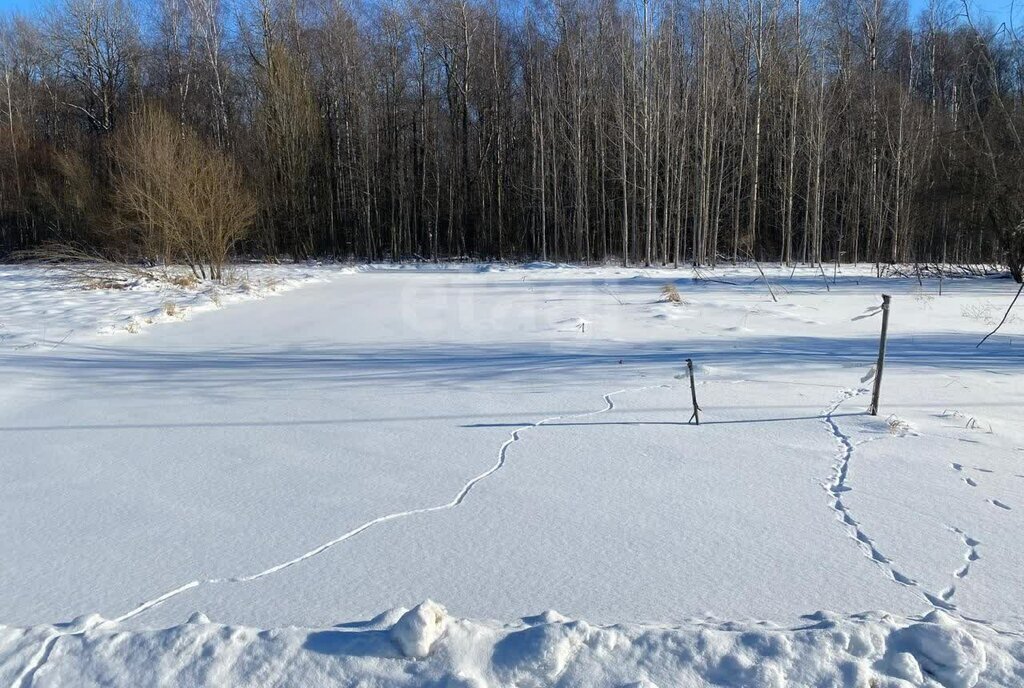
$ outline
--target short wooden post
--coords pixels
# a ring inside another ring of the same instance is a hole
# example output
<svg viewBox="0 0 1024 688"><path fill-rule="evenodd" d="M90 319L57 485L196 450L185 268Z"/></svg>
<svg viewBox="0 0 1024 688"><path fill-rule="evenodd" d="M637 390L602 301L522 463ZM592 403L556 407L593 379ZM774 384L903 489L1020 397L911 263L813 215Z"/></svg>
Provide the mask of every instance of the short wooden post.
<svg viewBox="0 0 1024 688"><path fill-rule="evenodd" d="M876 416L878 412L880 391L885 358L887 338L887 333L890 309L891 296L883 294L882 313L882 323L878 357L876 365L872 397L868 412L871 416Z"/></svg>
<svg viewBox="0 0 1024 688"><path fill-rule="evenodd" d="M693 411L688 423L693 422L698 425L700 424L699 415L700 408L697 401L695 386L695 382L692 359L686 359L689 376L691 392Z"/></svg>

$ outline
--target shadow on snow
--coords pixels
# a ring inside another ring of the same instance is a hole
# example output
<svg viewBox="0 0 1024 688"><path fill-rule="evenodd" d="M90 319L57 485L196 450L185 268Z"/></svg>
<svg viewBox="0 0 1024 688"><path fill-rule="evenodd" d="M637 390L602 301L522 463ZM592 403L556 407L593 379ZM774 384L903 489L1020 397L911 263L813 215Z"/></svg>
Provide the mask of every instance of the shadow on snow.
<svg viewBox="0 0 1024 688"><path fill-rule="evenodd" d="M759 373L805 366L869 367L877 356L876 338L793 337L774 336L736 340L710 339L682 340L677 343L598 342L575 345L526 342L472 345L440 343L402 347L363 345L356 347L313 346L278 350L239 347L209 351L170 350L83 346L42 354L0 353L0 369L35 377L59 377L64 384L83 382L115 386L139 384L186 385L195 390L239 385L360 384L379 382L459 385L495 381L527 381L538 384L580 381L587 375L602 376L622 367L680 367L687 357L707 366L732 366ZM976 337L957 333L890 337L887 356L888 369L910 366L944 370L988 370L1011 375L1024 367L1024 342L1015 345L1012 339L991 341L979 350Z"/></svg>

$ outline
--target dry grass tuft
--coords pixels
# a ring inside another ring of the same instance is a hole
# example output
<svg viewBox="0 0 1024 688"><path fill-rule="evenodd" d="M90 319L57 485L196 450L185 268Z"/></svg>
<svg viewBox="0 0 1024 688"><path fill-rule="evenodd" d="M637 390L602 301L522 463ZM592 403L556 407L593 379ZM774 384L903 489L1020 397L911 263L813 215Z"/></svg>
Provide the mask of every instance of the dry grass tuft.
<svg viewBox="0 0 1024 688"><path fill-rule="evenodd" d="M897 436L904 436L910 432L911 428L908 422L894 415L890 415L886 420L886 421L890 434Z"/></svg>
<svg viewBox="0 0 1024 688"><path fill-rule="evenodd" d="M165 278L167 282L173 286L184 289L192 289L198 286L199 281L193 274L179 274L175 275L166 275Z"/></svg>
<svg viewBox="0 0 1024 688"><path fill-rule="evenodd" d="M129 288L133 283L127 280L108 277L94 276L78 276L75 281L79 287L84 290L123 290Z"/></svg>
<svg viewBox="0 0 1024 688"><path fill-rule="evenodd" d="M675 285L671 283L666 283L661 289L662 301L677 304L682 304L683 300Z"/></svg>

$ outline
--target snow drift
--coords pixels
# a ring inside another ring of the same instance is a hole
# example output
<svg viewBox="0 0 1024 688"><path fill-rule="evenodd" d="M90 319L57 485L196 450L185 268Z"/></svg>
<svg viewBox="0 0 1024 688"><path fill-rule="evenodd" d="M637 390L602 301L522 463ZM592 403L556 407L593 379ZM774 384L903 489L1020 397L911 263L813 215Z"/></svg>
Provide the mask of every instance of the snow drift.
<svg viewBox="0 0 1024 688"><path fill-rule="evenodd" d="M439 604L428 601L408 612L399 608L366 622L318 630L291 628L264 630L215 624L197 613L185 624L160 630L126 631L93 615L63 627L0 628L0 680L37 686L269 686L350 685L371 686L676 686L931 686L947 688L1020 685L1024 680L1024 641L1019 637L936 611L916 620L872 612L844 617L821 612L806 617L802 626L782 628L763 623L696 621L677 627L634 625L599 626L564 618L552 612L508 624L450 618Z"/></svg>

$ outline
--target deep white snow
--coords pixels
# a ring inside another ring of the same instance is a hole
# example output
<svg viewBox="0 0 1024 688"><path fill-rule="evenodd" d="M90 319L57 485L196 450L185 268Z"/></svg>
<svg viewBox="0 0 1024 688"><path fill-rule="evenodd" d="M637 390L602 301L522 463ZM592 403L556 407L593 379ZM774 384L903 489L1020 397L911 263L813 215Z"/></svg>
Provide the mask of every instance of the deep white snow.
<svg viewBox="0 0 1024 688"><path fill-rule="evenodd" d="M979 349L974 345L997 322L1014 291L1008 279L945 280L877 280L866 269L844 268L833 281L814 270L768 270L778 304L754 269L689 271L532 266L252 267L249 285L276 282L272 299L227 299L187 290L74 291L38 267L0 267L0 624L0 682L15 685L506 685L1023 685L1024 676L1024 314ZM880 322L877 307L882 292L894 295L880 416L865 416ZM685 358L695 360L702 425L691 425ZM671 280L684 303L661 303L660 288ZM248 286L235 294L265 296L270 289Z"/></svg>

